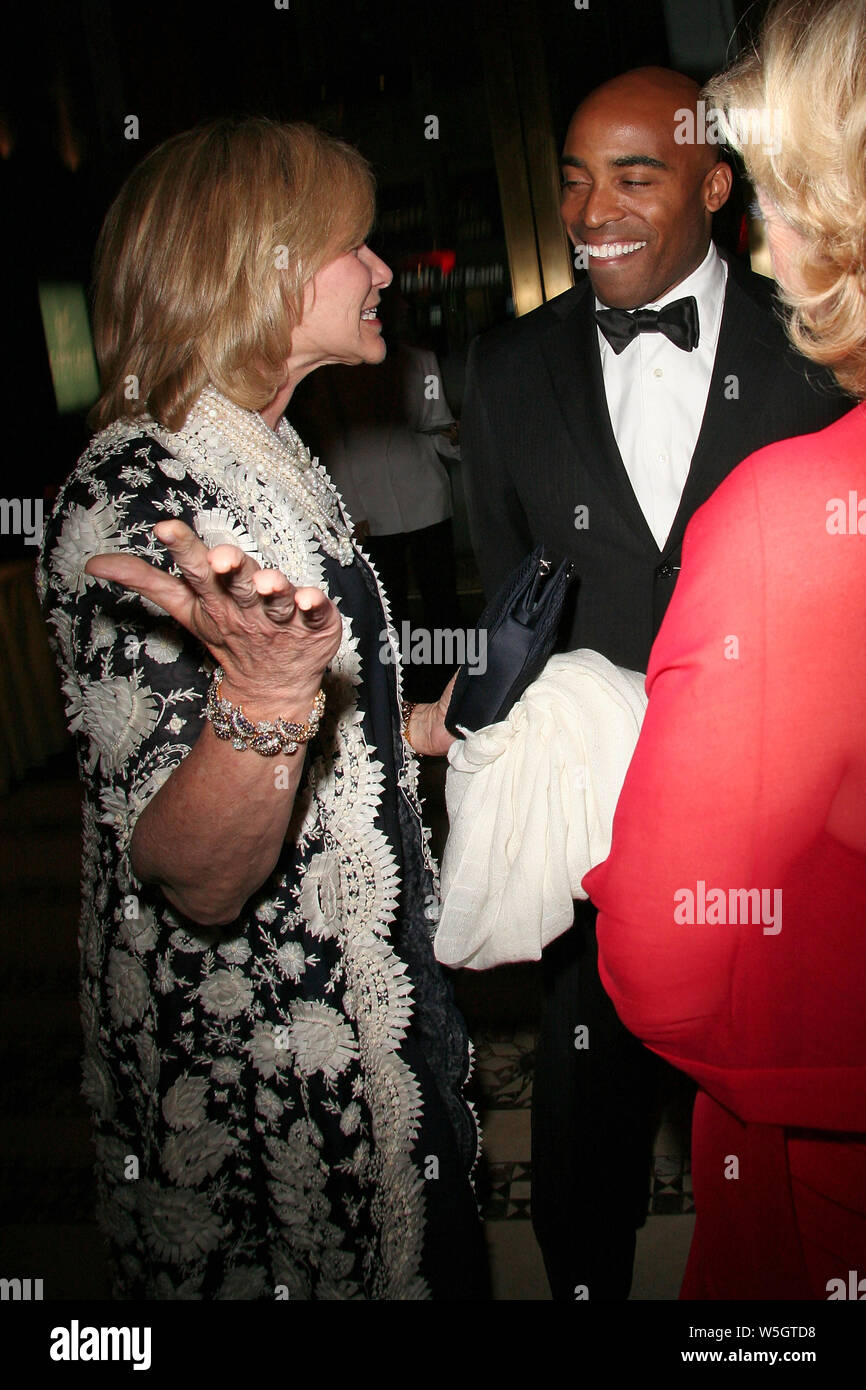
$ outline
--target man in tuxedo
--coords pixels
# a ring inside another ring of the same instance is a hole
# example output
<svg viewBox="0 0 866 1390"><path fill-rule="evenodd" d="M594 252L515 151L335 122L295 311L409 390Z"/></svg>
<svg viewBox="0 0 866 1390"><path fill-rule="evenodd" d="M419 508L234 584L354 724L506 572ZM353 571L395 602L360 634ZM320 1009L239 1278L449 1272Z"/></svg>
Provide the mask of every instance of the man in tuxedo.
<svg viewBox="0 0 866 1390"><path fill-rule="evenodd" d="M770 441L821 429L851 406L820 372L788 347L770 282L721 257L711 239L712 216L728 199L732 176L714 144L677 141L689 128L682 111L693 111L692 133L699 132L698 86L680 73L646 67L608 81L581 104L569 125L562 158L561 216L588 278L533 312L481 335L470 347L462 428L470 522L484 588L490 597L513 567L539 542L573 560L580 580L564 646L594 648L619 665L645 672L651 646L676 583L683 533L691 516L742 458ZM532 1215L554 1298L625 1299L630 1291L636 1228L645 1220L653 1134L663 1064L624 1029L600 984L596 964L595 913L589 903L577 903L574 926L543 954L543 1013L533 1090ZM650 851L653 808L646 807Z"/></svg>

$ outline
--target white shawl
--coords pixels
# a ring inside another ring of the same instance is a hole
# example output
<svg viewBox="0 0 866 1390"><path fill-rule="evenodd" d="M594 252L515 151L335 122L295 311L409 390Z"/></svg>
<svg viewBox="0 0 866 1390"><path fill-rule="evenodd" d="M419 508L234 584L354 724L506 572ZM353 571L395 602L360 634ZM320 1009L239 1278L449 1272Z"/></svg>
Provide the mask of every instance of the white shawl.
<svg viewBox="0 0 866 1390"><path fill-rule="evenodd" d="M616 667L594 651L584 649L553 657L503 721L455 742L449 751L446 797L451 828L442 863L442 908L434 946L437 959L446 966L484 969L506 963L539 959L543 948L573 923L573 898L585 899L581 878L609 854L614 810L639 733L647 702L642 675Z"/></svg>

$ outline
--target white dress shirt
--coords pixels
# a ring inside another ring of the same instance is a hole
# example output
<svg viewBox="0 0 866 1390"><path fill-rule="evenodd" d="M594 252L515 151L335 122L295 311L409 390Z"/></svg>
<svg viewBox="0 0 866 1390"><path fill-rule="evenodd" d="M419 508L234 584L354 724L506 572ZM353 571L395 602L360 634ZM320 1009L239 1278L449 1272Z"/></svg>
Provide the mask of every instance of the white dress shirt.
<svg viewBox="0 0 866 1390"><path fill-rule="evenodd" d="M699 344L691 353L678 348L662 333L638 333L619 355L615 353L599 328L598 334L605 391L614 435L634 492L659 548L663 548L677 511L704 415L715 358L724 304L727 268L712 242L704 261L693 273L658 300L639 307L659 310L677 299L693 295L698 305ZM598 310L607 307L596 299Z"/></svg>

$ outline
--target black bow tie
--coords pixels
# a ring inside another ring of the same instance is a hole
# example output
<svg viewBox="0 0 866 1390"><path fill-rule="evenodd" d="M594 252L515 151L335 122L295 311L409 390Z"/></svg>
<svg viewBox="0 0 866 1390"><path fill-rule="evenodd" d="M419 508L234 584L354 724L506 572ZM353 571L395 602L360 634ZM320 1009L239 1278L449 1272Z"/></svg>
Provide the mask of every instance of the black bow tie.
<svg viewBox="0 0 866 1390"><path fill-rule="evenodd" d="M595 317L599 327L616 354L620 354L638 333L661 332L676 346L685 351L691 351L697 347L699 339L699 323L697 303L693 295L672 302L660 310L639 309L631 312L623 309L596 310Z"/></svg>

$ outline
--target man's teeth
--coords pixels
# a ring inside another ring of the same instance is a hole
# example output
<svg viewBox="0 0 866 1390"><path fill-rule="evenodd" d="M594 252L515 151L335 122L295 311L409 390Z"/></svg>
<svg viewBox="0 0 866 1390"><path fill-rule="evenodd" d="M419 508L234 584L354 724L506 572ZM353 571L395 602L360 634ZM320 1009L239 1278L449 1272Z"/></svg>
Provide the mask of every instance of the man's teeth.
<svg viewBox="0 0 866 1390"><path fill-rule="evenodd" d="M377 308L373 308L362 311L361 318L367 320L377 320Z"/></svg>
<svg viewBox="0 0 866 1390"><path fill-rule="evenodd" d="M608 259L630 254L646 246L646 241L636 241L638 242L612 243L598 245L584 244L586 252L591 259Z"/></svg>

